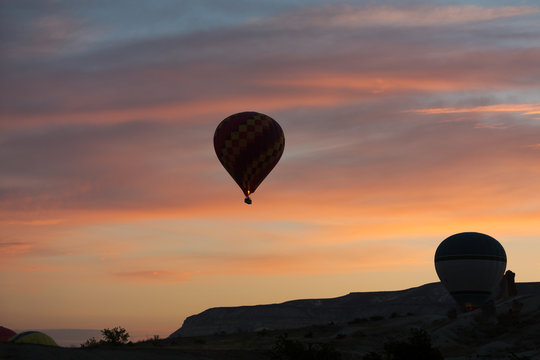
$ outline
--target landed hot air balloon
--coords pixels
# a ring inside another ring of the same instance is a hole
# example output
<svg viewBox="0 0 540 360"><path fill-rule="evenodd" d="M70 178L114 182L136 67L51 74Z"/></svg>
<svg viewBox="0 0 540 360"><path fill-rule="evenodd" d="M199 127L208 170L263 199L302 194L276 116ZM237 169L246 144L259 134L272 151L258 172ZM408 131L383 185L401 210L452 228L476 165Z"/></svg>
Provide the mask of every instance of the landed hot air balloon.
<svg viewBox="0 0 540 360"><path fill-rule="evenodd" d="M488 300L504 275L507 260L505 250L497 240L487 235L475 232L465 232L450 236L439 245L435 254L435 266L438 277L460 307L470 310L480 307Z"/></svg>
<svg viewBox="0 0 540 360"><path fill-rule="evenodd" d="M8 328L6 328L2 326L0 326L0 342L6 342L11 338L16 335L16 332Z"/></svg>
<svg viewBox="0 0 540 360"><path fill-rule="evenodd" d="M285 141L283 132L279 124L269 116L256 112L241 112L228 117L219 124L214 135L214 147L218 159L239 186L246 197L244 202L251 204L250 196L257 188L279 161L283 153Z"/></svg>
<svg viewBox="0 0 540 360"><path fill-rule="evenodd" d="M46 334L38 331L27 331L19 334L9 340L9 341L13 343L28 344L34 344L52 346L58 346L52 338Z"/></svg>

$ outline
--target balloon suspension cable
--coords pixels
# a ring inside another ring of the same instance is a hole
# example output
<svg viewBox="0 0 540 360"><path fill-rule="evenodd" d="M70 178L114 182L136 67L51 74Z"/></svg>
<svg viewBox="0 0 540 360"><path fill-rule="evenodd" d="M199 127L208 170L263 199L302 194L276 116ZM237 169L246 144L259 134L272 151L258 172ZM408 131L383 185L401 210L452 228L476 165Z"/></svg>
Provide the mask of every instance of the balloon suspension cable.
<svg viewBox="0 0 540 360"><path fill-rule="evenodd" d="M252 204L252 201L248 195L244 200L245 203L248 204Z"/></svg>

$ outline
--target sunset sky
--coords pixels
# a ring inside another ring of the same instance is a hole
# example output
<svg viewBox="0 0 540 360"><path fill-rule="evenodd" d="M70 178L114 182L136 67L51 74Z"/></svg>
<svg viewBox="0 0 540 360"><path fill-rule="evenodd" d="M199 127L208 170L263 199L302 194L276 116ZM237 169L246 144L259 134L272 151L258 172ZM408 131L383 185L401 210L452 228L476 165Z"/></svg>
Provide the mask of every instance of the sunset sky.
<svg viewBox="0 0 540 360"><path fill-rule="evenodd" d="M453 233L475 230L495 237L504 247L517 282L540 281L540 5L535 1L374 1L284 0L34 1L0 1L0 325L16 329L73 328L101 329L121 325L137 336L168 335L181 326L185 317L212 307L274 303L293 299L334 297L357 291L398 290L438 280L432 261L438 244ZM284 130L286 141L283 158L245 205L243 194L218 161L212 143L215 128L226 116L243 111L259 111L276 119Z"/></svg>

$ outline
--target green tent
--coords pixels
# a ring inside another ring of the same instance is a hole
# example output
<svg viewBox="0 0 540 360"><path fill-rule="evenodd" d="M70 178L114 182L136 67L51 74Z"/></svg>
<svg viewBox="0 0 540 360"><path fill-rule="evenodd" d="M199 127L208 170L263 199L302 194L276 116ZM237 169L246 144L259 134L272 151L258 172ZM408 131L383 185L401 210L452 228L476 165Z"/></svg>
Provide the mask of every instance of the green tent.
<svg viewBox="0 0 540 360"><path fill-rule="evenodd" d="M37 344L42 345L54 346L58 346L54 340L49 336L41 332L37 331L27 331L19 334L10 339L10 342L17 343Z"/></svg>

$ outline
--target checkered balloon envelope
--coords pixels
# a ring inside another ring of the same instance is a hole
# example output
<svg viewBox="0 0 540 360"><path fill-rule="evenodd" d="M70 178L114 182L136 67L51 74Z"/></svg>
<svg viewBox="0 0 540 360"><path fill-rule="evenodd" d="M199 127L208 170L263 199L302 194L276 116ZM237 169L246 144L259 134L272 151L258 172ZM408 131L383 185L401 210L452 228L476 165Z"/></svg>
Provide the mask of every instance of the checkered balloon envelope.
<svg viewBox="0 0 540 360"><path fill-rule="evenodd" d="M244 202L251 204L250 196L276 165L281 157L284 150L285 140L283 130L275 120L264 114L256 112L241 112L228 117L221 122L216 129L214 136L214 147L218 159L239 186L246 197Z"/></svg>

